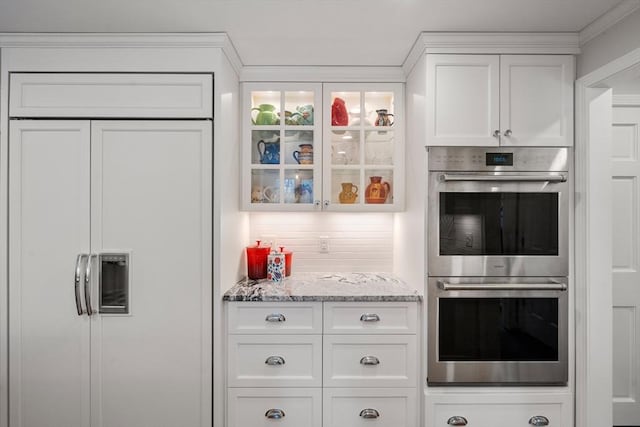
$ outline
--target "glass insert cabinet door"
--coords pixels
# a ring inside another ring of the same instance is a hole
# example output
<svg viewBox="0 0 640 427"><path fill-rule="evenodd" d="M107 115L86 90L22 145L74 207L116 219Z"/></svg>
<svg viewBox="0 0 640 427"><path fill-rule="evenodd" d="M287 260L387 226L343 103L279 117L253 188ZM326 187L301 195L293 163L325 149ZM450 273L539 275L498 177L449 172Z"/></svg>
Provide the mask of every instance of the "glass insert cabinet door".
<svg viewBox="0 0 640 427"><path fill-rule="evenodd" d="M243 85L242 119L243 123L243 178L242 205L247 210L319 210L321 197L321 174L322 154L321 129L322 123L321 98L322 84L313 83L309 84L247 83Z"/></svg>
<svg viewBox="0 0 640 427"><path fill-rule="evenodd" d="M392 211L401 209L404 203L404 102L401 84L387 83L359 84L355 83L323 84L323 148L323 209L345 211Z"/></svg>

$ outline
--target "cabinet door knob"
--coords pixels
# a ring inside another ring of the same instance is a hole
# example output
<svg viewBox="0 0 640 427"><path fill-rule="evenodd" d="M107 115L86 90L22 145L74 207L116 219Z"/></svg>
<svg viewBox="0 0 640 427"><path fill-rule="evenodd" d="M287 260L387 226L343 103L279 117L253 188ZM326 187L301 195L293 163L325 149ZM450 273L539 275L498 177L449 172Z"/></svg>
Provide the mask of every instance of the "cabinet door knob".
<svg viewBox="0 0 640 427"><path fill-rule="evenodd" d="M493 137L497 137L496 138L500 137L501 132L499 131L501 130L495 130L493 133Z"/></svg>
<svg viewBox="0 0 640 427"><path fill-rule="evenodd" d="M321 204L320 200L315 200L314 202L314 206L319 207L321 206Z"/></svg>
<svg viewBox="0 0 640 427"><path fill-rule="evenodd" d="M379 417L380 415L378 411L374 409L370 408L365 408L367 409L363 409L360 413L359 416L366 419L375 419Z"/></svg>
<svg viewBox="0 0 640 427"><path fill-rule="evenodd" d="M378 358L374 356L365 356L361 358L360 363L360 364L365 365L376 365L380 364L380 362Z"/></svg>
<svg viewBox="0 0 640 427"><path fill-rule="evenodd" d="M504 136L509 137L512 135L512 131L509 129L507 129L504 134Z"/></svg>
<svg viewBox="0 0 640 427"><path fill-rule="evenodd" d="M547 426L549 425L549 421L547 417L543 416L534 416L530 418L529 423L530 425L538 427L541 426Z"/></svg>
<svg viewBox="0 0 640 427"><path fill-rule="evenodd" d="M363 322L376 322L380 321L380 317L377 314L373 313L365 313L361 315L360 320Z"/></svg>
<svg viewBox="0 0 640 427"><path fill-rule="evenodd" d="M328 200L324 200L323 205L324 207L328 207L330 205L330 201Z"/></svg>
<svg viewBox="0 0 640 427"><path fill-rule="evenodd" d="M265 360L265 364L270 365L284 365L285 363L285 361L283 357L279 356L270 356Z"/></svg>
<svg viewBox="0 0 640 427"><path fill-rule="evenodd" d="M266 316L265 321L270 322L282 322L286 321L286 319L284 315L279 313L273 313Z"/></svg>
<svg viewBox="0 0 640 427"><path fill-rule="evenodd" d="M285 417L285 412L281 409L270 409L265 412L265 417L269 419L280 419Z"/></svg>
<svg viewBox="0 0 640 427"><path fill-rule="evenodd" d="M447 424L453 426L466 426L468 422L466 418L462 416L453 416L448 419Z"/></svg>

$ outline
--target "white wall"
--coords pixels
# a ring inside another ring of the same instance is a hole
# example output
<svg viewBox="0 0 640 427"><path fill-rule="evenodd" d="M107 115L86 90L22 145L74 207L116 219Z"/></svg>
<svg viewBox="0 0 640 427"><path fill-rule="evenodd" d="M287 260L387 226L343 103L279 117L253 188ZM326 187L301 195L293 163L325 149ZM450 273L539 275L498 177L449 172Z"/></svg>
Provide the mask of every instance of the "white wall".
<svg viewBox="0 0 640 427"><path fill-rule="evenodd" d="M406 210L395 215L395 242L394 261L395 273L408 283L420 290L423 289L426 275L425 234L426 185L427 167L425 143L426 143L426 103L425 99L426 89L426 55L423 55L408 75L405 93L407 115L405 168L406 178Z"/></svg>
<svg viewBox="0 0 640 427"><path fill-rule="evenodd" d="M241 179L240 172L241 168L240 147L239 105L240 101L238 77L229 63L222 54L220 68L223 71L215 76L215 100L214 113L215 117L214 128L214 201L219 205L217 211L220 215L218 227L213 233L220 236L220 249L216 255L219 263L220 296L245 275L242 253L245 243L248 239L249 227L249 217L248 213L240 211L240 185ZM214 295L217 302L219 295Z"/></svg>
<svg viewBox="0 0 640 427"><path fill-rule="evenodd" d="M638 10L630 15L608 30L591 40L581 48L582 54L578 56L577 69L577 76L581 77L612 61L626 54L635 49L640 48L640 10Z"/></svg>

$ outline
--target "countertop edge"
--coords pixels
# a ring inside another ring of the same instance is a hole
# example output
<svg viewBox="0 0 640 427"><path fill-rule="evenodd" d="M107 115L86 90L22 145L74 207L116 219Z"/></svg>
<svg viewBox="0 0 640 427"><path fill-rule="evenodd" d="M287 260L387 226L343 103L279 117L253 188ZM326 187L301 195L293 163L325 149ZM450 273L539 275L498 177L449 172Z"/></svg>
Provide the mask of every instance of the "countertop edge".
<svg viewBox="0 0 640 427"><path fill-rule="evenodd" d="M390 295L378 296L346 296L330 295L308 296L264 296L255 298L239 296L230 296L224 295L223 302L422 302L424 298L420 295L403 295L394 296Z"/></svg>

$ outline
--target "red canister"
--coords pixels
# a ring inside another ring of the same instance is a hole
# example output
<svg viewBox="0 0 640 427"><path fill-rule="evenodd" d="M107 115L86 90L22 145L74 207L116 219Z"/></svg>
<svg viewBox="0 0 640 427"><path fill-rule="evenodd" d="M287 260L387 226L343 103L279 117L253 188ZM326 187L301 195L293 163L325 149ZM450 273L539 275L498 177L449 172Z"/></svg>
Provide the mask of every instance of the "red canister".
<svg viewBox="0 0 640 427"><path fill-rule="evenodd" d="M284 247L280 247L280 252L284 254L285 258L285 276L289 276L291 275L292 263L292 252L290 251L286 251L285 252Z"/></svg>
<svg viewBox="0 0 640 427"><path fill-rule="evenodd" d="M270 246L260 246L260 240L257 240L255 246L248 246L246 249L247 257L248 279L262 279L267 277L267 258L270 252Z"/></svg>

